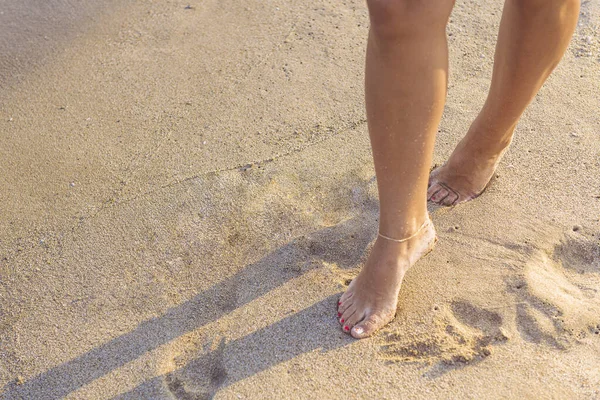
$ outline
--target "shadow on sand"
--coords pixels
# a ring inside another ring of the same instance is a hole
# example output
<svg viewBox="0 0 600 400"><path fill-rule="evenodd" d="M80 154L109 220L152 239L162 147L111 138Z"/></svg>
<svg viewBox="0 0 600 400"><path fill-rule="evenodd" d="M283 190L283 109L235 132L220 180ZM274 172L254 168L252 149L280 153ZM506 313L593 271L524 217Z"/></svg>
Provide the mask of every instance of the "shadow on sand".
<svg viewBox="0 0 600 400"><path fill-rule="evenodd" d="M332 313L338 296L334 295L327 298L298 313L292 315L244 337L228 343L222 340L217 349L208 352L193 360L180 369L165 375L156 377L143 383L131 391L114 398L119 400L149 398L161 398L161 387L165 386L176 399L186 399L203 400L212 398L218 390L268 369L275 365L292 359L299 355L319 349L324 352L347 345L352 342L351 338L341 333ZM248 363L233 362L248 359Z"/></svg>
<svg viewBox="0 0 600 400"><path fill-rule="evenodd" d="M142 322L136 329L99 346L76 358L59 365L18 385L13 381L4 387L3 399L60 399L150 351L183 335L218 319L235 309L256 299L288 281L322 265L317 261L336 262L342 269L356 266L373 236L373 215L365 214L295 239L257 262L247 266L238 273L206 290L185 303L170 309L162 316ZM131 392L118 398L139 398L163 379L175 397L183 399L201 399L211 397L218 388L243 379L303 353L320 348L326 351L350 343L351 339L337 335L339 328L334 316L336 296L331 296L312 306L238 340L225 344L185 366L182 370L147 381ZM252 359L252 363L227 370L222 361L225 354L241 353L245 356L236 359ZM208 379L201 392L188 395L181 382L187 376L197 380ZM297 335L297 331L310 332Z"/></svg>

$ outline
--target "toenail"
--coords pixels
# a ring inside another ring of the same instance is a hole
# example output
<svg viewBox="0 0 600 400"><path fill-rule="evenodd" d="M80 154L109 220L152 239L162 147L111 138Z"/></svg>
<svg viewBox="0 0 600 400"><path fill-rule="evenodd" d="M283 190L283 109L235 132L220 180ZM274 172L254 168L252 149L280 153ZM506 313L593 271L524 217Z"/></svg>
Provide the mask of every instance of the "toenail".
<svg viewBox="0 0 600 400"><path fill-rule="evenodd" d="M342 318L340 322L343 323L344 323L345 320L343 319Z"/></svg>
<svg viewBox="0 0 600 400"><path fill-rule="evenodd" d="M354 327L354 332L359 335L363 333L364 331L362 327L356 327L355 329Z"/></svg>
<svg viewBox="0 0 600 400"><path fill-rule="evenodd" d="M343 330L344 328L344 331L348 331L349 329L349 327L348 326L344 326Z"/></svg>
<svg viewBox="0 0 600 400"><path fill-rule="evenodd" d="M338 305L341 305L343 303L340 301L338 301Z"/></svg>
<svg viewBox="0 0 600 400"><path fill-rule="evenodd" d="M340 316L342 315L339 311L337 315L338 317L342 317Z"/></svg>

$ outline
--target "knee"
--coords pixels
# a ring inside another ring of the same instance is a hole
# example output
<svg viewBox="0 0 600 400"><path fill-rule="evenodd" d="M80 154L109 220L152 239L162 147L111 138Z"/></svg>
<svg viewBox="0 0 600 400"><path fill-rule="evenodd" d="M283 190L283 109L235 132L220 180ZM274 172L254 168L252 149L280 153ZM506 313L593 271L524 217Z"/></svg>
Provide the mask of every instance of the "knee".
<svg viewBox="0 0 600 400"><path fill-rule="evenodd" d="M428 32L432 32L441 30L444 31L455 0L367 0L371 24L371 32L382 39L397 39L403 36L411 36Z"/></svg>

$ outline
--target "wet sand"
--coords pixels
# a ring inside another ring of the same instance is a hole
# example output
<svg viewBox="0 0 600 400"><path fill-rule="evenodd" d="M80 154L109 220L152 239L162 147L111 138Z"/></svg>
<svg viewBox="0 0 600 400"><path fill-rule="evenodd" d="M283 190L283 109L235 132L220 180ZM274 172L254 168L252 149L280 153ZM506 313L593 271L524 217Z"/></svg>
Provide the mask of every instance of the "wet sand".
<svg viewBox="0 0 600 400"><path fill-rule="evenodd" d="M378 205L363 104L363 64L368 18L363 0L305 3L294 1L177 1L86 3L70 14L66 0L45 12L43 25L23 4L5 1L0 10L0 115L0 392L5 399L71 399L406 398L600 398L600 94L600 4L584 2L578 27L566 56L526 112L492 186L476 201L451 209L430 208L440 238L436 250L411 269L405 279L396 320L370 340L356 341L341 332L335 317L335 302L361 265L376 234ZM447 104L437 139L434 162L443 163L486 99L502 2L458 1L449 24L451 71ZM54 35L46 47L40 38L46 28Z"/></svg>

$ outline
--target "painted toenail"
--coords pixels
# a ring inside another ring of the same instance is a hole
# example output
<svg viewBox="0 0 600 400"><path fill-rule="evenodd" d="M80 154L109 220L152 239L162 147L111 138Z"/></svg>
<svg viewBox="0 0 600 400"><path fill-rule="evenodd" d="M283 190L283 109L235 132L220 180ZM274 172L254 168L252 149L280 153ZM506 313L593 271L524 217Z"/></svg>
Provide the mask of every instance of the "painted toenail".
<svg viewBox="0 0 600 400"><path fill-rule="evenodd" d="M340 316L342 315L339 311L337 315L338 317L342 317Z"/></svg>
<svg viewBox="0 0 600 400"><path fill-rule="evenodd" d="M348 326L344 326L344 331L349 331L349 327Z"/></svg>
<svg viewBox="0 0 600 400"><path fill-rule="evenodd" d="M343 303L340 301L338 301L338 305L341 305Z"/></svg>
<svg viewBox="0 0 600 400"><path fill-rule="evenodd" d="M342 318L340 322L343 323L344 323L345 320L343 319Z"/></svg>

